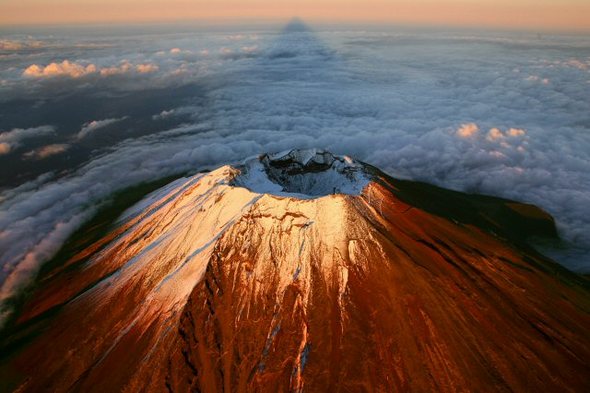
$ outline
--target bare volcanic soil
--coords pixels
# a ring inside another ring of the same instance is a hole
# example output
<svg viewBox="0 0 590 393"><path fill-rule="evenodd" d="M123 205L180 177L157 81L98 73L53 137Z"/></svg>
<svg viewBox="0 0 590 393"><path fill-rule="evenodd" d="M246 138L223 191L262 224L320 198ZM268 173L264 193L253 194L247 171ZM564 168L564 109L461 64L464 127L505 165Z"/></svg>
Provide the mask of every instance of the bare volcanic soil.
<svg viewBox="0 0 590 393"><path fill-rule="evenodd" d="M84 241L84 232L65 259L48 264L0 337L0 391L37 392L163 392L459 392L590 392L590 290L588 281L539 254L525 242L531 236L557 236L552 217L534 206L492 197L464 194L421 183L394 179L367 164L319 150L293 151L259 157L173 182L150 195L125 212L98 240Z"/></svg>

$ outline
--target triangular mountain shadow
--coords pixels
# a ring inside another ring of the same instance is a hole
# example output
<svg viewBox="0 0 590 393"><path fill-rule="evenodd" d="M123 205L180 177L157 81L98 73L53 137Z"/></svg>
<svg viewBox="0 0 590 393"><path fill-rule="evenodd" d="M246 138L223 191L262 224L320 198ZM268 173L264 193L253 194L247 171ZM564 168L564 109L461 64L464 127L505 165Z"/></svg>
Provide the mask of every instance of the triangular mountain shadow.
<svg viewBox="0 0 590 393"><path fill-rule="evenodd" d="M284 27L278 37L270 44L266 50L263 50L262 61L288 59L300 63L309 63L310 66L317 66L316 62L321 61L323 62L335 59L333 50L326 45L308 25L298 18L294 18Z"/></svg>
<svg viewBox="0 0 590 393"><path fill-rule="evenodd" d="M311 32L311 28L298 17L293 17L287 24L283 29L283 33L300 32Z"/></svg>
<svg viewBox="0 0 590 393"><path fill-rule="evenodd" d="M341 70L346 67L345 61L338 56L336 52L323 42L315 32L299 19L294 19L260 45L250 62L223 74L223 80L218 81L220 88L215 89L210 108L211 122L218 132L231 134L240 129L269 130L287 130L300 127L316 127L304 121L305 116L299 116L297 112L317 111L329 113L335 109L333 105L342 95L343 82ZM324 86L323 92L330 94L329 99L318 101L316 87L319 82ZM312 147L298 145L294 147Z"/></svg>

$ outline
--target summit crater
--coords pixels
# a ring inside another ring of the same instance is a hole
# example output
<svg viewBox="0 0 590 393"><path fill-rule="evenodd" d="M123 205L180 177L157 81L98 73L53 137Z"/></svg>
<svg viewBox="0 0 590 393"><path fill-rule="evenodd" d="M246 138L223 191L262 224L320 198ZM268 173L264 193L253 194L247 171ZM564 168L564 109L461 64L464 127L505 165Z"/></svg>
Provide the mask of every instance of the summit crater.
<svg viewBox="0 0 590 393"><path fill-rule="evenodd" d="M370 176L363 165L349 157L335 155L325 150L315 149L299 150L295 149L273 154L265 154L247 160L235 168L240 172L229 184L244 187L256 193L298 197L305 199L322 197L328 195L338 194L359 195L370 180Z"/></svg>

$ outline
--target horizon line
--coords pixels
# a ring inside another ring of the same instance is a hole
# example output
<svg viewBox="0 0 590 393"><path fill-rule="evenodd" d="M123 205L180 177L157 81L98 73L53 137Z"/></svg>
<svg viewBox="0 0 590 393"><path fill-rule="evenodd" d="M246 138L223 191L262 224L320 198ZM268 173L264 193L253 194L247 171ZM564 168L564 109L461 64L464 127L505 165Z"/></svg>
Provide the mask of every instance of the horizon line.
<svg viewBox="0 0 590 393"><path fill-rule="evenodd" d="M576 28L569 28L558 26L521 26L486 24L432 23L420 22L409 22L377 20L341 20L337 21L315 18L302 18L294 15L294 17L276 18L191 18L165 19L126 20L83 21L38 23L35 22L27 23L20 22L0 24L0 31L4 29L25 28L68 28L114 26L118 27L183 25L197 23L201 23L210 26L229 27L229 25L254 27L256 25L266 26L271 25L285 25L295 18L310 24L319 26L380 27L401 28L438 29L474 30L483 31L514 32L549 33L590 34L590 27Z"/></svg>

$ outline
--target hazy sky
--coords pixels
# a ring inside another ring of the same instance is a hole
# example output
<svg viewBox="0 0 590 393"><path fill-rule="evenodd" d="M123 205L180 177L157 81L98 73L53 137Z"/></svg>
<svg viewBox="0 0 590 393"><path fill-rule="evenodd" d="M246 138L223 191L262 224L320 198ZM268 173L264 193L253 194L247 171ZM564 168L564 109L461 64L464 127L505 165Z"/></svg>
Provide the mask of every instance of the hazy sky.
<svg viewBox="0 0 590 393"><path fill-rule="evenodd" d="M392 22L408 24L471 26L574 30L590 30L590 0L585 0L0 0L0 25L29 24L49 24L101 22L134 22L188 20L232 21L239 20L284 20L296 16L315 22Z"/></svg>

